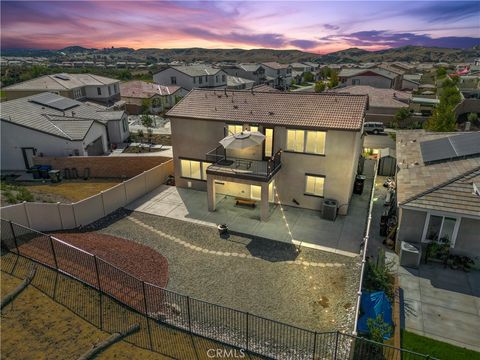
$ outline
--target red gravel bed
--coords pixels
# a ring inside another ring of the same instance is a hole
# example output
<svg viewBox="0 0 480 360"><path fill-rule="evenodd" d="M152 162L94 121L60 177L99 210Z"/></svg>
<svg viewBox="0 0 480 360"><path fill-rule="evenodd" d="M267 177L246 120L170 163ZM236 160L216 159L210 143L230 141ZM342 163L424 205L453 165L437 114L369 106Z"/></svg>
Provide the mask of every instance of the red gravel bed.
<svg viewBox="0 0 480 360"><path fill-rule="evenodd" d="M52 234L52 236L88 252L93 254L127 273L143 281L165 288L168 282L168 262L166 258L156 251L146 246L119 237L91 232L84 233L64 233Z"/></svg>

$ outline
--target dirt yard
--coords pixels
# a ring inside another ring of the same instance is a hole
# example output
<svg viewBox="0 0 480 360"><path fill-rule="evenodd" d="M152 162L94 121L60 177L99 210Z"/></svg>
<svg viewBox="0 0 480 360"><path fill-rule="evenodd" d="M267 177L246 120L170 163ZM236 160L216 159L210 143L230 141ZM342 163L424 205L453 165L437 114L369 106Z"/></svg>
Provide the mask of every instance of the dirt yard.
<svg viewBox="0 0 480 360"><path fill-rule="evenodd" d="M90 179L88 180L64 180L59 183L35 183L31 182L8 184L2 184L2 206L12 204L23 201L48 202L53 202L70 203L82 200L114 186L121 182L121 179Z"/></svg>
<svg viewBox="0 0 480 360"><path fill-rule="evenodd" d="M1 341L2 359L75 359L90 349L92 345L110 336L107 332L101 331L66 308L54 301L38 290L30 286L11 304L3 310L1 326L2 336ZM170 359L163 355L142 349L121 341L99 355L97 359ZM22 280L1 272L1 291L2 297L18 285Z"/></svg>

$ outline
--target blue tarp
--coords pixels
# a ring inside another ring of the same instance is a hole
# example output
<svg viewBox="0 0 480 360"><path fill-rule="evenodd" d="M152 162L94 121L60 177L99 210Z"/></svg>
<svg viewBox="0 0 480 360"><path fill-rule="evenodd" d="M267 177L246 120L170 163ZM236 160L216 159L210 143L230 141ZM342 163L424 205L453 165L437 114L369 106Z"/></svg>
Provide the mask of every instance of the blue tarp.
<svg viewBox="0 0 480 360"><path fill-rule="evenodd" d="M387 323L393 327L392 316L392 307L388 298L383 291L368 293L370 292L363 292L361 299L360 308L363 315L359 318L357 327L360 333L369 333L367 322L369 318L375 319L378 315L378 314L382 314L383 318L383 321ZM391 335L390 333L389 335L385 336L385 340L389 339Z"/></svg>

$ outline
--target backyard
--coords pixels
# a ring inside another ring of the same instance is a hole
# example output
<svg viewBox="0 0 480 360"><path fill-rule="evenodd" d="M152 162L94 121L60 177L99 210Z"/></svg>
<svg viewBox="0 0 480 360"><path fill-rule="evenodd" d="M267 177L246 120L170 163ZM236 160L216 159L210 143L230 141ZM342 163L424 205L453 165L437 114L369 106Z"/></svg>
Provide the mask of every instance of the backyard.
<svg viewBox="0 0 480 360"><path fill-rule="evenodd" d="M76 202L97 194L120 183L122 179L97 179L79 180L64 180L58 183L51 183L50 181L42 182L11 182L1 181L1 206L18 203L23 201L34 202L47 202L51 203L55 202L68 203Z"/></svg>
<svg viewBox="0 0 480 360"><path fill-rule="evenodd" d="M132 212L121 211L88 227L88 231L94 231L124 238L151 247L166 257L169 263L169 281L167 289L202 300L233 308L300 327L322 332L336 330L349 331L353 329L354 310L360 265L358 257L349 257L307 248L302 248L301 252L297 252L295 246L280 242L243 236L231 236L226 239L220 238L217 229L211 227L164 217Z"/></svg>

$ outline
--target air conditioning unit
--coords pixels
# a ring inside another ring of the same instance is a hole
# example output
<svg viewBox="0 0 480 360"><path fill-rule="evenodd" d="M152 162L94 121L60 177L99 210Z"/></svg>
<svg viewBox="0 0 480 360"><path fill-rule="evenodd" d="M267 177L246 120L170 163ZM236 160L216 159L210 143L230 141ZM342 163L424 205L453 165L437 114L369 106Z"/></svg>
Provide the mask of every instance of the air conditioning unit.
<svg viewBox="0 0 480 360"><path fill-rule="evenodd" d="M337 215L338 203L336 200L332 199L324 199L323 203L322 212L322 218L328 220L335 221Z"/></svg>
<svg viewBox="0 0 480 360"><path fill-rule="evenodd" d="M412 244L404 241L401 242L400 259L400 265L404 267L418 268L420 264L421 256L421 250Z"/></svg>

